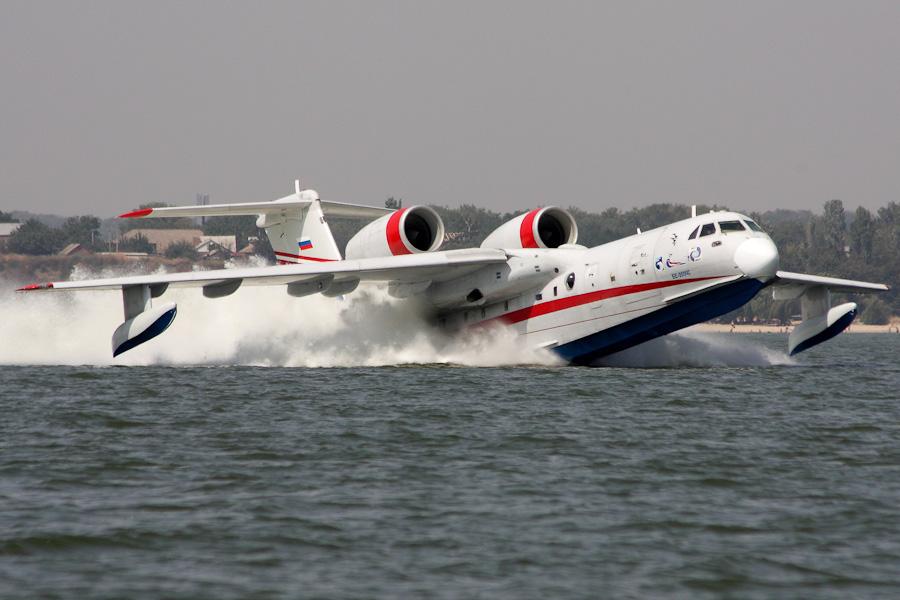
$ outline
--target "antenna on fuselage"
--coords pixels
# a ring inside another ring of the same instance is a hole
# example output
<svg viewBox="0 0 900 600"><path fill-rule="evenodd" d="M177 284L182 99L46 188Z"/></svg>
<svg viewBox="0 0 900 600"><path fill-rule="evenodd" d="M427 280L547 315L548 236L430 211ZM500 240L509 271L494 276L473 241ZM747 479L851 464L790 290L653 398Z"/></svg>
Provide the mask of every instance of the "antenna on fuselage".
<svg viewBox="0 0 900 600"><path fill-rule="evenodd" d="M697 215L697 207L696 205L692 205L691 208L691 218L695 218Z"/></svg>

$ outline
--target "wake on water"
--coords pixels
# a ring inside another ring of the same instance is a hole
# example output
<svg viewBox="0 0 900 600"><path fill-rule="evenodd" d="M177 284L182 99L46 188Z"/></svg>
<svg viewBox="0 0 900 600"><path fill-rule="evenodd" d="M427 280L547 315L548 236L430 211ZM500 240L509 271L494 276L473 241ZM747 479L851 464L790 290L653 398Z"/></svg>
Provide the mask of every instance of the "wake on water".
<svg viewBox="0 0 900 600"><path fill-rule="evenodd" d="M204 298L198 289L171 289L163 299L178 303L178 317L163 335L118 357L111 357L110 337L123 318L120 293L105 291L72 293L60 292L16 294L13 285L0 281L0 365L242 365L298 367L339 367L414 364L452 364L487 367L521 365L557 366L562 363L549 351L530 349L510 330L492 327L451 336L430 324L423 315L379 289L363 288L341 300L314 295L303 298L290 298L282 287L243 287L231 296L214 300ZM664 367L689 366L766 366L790 363L786 355L713 334L683 333L658 339L601 360L599 366ZM75 269L72 279L123 276L122 270L91 272Z"/></svg>
<svg viewBox="0 0 900 600"><path fill-rule="evenodd" d="M679 367L749 367L786 366L796 364L787 354L749 341L740 334L734 335L725 333L715 334L685 330L680 332L661 337L601 359L595 363L596 366L652 368Z"/></svg>

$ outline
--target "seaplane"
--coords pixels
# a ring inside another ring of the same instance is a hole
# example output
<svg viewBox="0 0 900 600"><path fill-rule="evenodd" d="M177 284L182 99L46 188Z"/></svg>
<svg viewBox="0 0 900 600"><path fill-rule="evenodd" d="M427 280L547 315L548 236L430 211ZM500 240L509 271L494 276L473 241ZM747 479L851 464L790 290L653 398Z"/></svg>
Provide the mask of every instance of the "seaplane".
<svg viewBox="0 0 900 600"><path fill-rule="evenodd" d="M526 345L551 351L570 364L588 365L605 356L734 311L763 290L770 290L776 300L799 300L803 320L789 334L788 352L795 355L830 339L848 327L857 314L857 303L847 302L832 306L832 293L884 293L887 285L779 270L779 251L767 233L748 216L727 210L698 215L694 207L690 218L590 248L577 244L578 226L569 212L553 205L526 211L496 228L477 248L440 250L446 230L437 212L426 206L390 209L323 200L315 190L302 188L297 180L294 193L274 201L182 207L144 208L119 215L125 219L253 215L271 242L278 265L32 284L19 289L23 292L119 291L125 318L112 334L112 353L114 357L160 336L176 318L177 306L163 297L170 288L198 287L208 299L224 298L244 286L283 286L288 295L299 298L315 294L334 298L352 293L361 285L382 285L392 297L416 300L426 306L436 325L452 330L495 325L512 328ZM370 220L348 241L343 257L331 233L326 216Z"/></svg>

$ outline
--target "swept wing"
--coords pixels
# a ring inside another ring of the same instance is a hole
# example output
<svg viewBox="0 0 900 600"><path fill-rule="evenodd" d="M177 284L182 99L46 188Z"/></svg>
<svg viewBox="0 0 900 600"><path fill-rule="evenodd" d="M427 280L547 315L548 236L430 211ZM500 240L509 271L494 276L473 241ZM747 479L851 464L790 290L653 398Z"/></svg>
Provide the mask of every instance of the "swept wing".
<svg viewBox="0 0 900 600"><path fill-rule="evenodd" d="M773 298L777 300L791 300L799 298L801 302L802 322L795 327L790 334L788 343L790 355L797 354L833 337L849 326L857 314L857 303L851 302L831 307L831 293L874 293L888 291L888 286L884 284L796 273L777 270L775 279L770 283L773 287Z"/></svg>

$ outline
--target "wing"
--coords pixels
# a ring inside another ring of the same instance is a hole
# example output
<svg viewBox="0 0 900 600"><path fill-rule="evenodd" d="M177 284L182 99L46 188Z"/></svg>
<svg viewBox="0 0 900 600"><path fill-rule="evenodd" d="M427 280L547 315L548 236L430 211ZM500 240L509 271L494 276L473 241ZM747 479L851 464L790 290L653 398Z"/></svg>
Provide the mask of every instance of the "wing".
<svg viewBox="0 0 900 600"><path fill-rule="evenodd" d="M784 287L792 286L799 292L811 286L823 286L834 292L857 293L883 292L889 289L887 285L883 284L812 275L781 271L777 271L773 285Z"/></svg>
<svg viewBox="0 0 900 600"><path fill-rule="evenodd" d="M236 282L240 285L283 285L333 276L334 281L359 281L407 283L429 281L439 282L454 279L487 265L505 263L508 257L502 250L488 249L465 249L368 259L322 262L323 263L228 269L166 274L30 284L17 291L119 290L135 286L170 287L206 287Z"/></svg>
<svg viewBox="0 0 900 600"><path fill-rule="evenodd" d="M255 215L270 213L274 214L283 213L292 209L304 209L308 207L311 200L300 198L297 194L269 202L261 202L173 207L145 208L134 210L118 216L122 218L150 218ZM321 200L320 205L332 217L376 218L388 213L393 210L383 208Z"/></svg>
<svg viewBox="0 0 900 600"><path fill-rule="evenodd" d="M773 288L773 298L777 300L791 300L799 298L801 302L802 322L793 329L789 337L789 352L793 355L808 349L835 336L851 324L857 313L857 303L851 302L831 307L831 293L875 293L888 291L889 287L883 284L779 271L771 284Z"/></svg>
<svg viewBox="0 0 900 600"><path fill-rule="evenodd" d="M508 256L501 250L476 248L367 259L266 267L230 269L33 284L19 289L26 292L53 291L122 290L125 320L114 332L112 342L114 356L140 345L165 331L174 319L178 307L172 302L153 307L150 300L162 295L169 287L201 287L205 296L215 298L230 295L243 285L286 285L288 294L299 297L317 293L334 296L351 292L363 281L389 283L400 296L424 291L432 282L450 281L489 265L506 263Z"/></svg>

